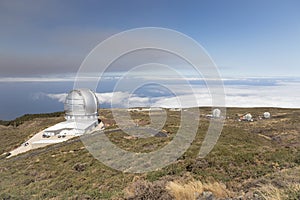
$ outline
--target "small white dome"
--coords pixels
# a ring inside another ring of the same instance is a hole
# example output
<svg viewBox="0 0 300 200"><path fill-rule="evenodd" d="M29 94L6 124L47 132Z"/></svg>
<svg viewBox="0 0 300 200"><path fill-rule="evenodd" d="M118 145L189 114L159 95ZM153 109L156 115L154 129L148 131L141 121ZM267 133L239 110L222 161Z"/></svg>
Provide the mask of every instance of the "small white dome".
<svg viewBox="0 0 300 200"><path fill-rule="evenodd" d="M245 115L245 119L248 121L251 121L252 119L252 115L249 113Z"/></svg>
<svg viewBox="0 0 300 200"><path fill-rule="evenodd" d="M269 119L271 116L272 115L268 112L264 112L263 116L264 114L264 118Z"/></svg>
<svg viewBox="0 0 300 200"><path fill-rule="evenodd" d="M216 118L220 118L221 116L221 110L219 109L214 109L212 113L213 117Z"/></svg>
<svg viewBox="0 0 300 200"><path fill-rule="evenodd" d="M89 89L75 89L70 92L67 96L64 105L64 109L66 114L66 118L81 117L96 117L98 114L98 104L99 106L98 100L94 92L93 92Z"/></svg>

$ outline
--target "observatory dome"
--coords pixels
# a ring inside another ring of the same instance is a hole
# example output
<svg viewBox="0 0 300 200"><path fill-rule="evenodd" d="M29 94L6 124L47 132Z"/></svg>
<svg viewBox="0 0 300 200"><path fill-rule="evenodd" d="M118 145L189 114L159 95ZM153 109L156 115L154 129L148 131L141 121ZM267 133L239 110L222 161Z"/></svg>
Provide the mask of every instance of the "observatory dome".
<svg viewBox="0 0 300 200"><path fill-rule="evenodd" d="M245 115L245 119L248 121L251 121L252 119L252 115L249 113Z"/></svg>
<svg viewBox="0 0 300 200"><path fill-rule="evenodd" d="M98 104L99 106L98 100L94 92L93 92L89 89L75 89L70 92L65 99L64 108L66 116L66 119L79 119L77 118L84 119L90 119L97 118L98 114Z"/></svg>
<svg viewBox="0 0 300 200"><path fill-rule="evenodd" d="M219 109L214 109L212 113L214 114L212 114L214 118L220 118L221 116L221 110Z"/></svg>
<svg viewBox="0 0 300 200"><path fill-rule="evenodd" d="M264 114L263 115L265 119L269 119L271 116L270 112L264 112Z"/></svg>

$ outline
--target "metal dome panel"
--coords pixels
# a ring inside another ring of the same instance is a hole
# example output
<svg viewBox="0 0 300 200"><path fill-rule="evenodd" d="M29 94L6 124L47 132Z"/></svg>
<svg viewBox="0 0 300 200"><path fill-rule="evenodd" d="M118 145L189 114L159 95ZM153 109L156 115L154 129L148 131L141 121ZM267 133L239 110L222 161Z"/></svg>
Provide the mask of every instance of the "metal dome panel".
<svg viewBox="0 0 300 200"><path fill-rule="evenodd" d="M76 117L77 116L97 116L98 110L98 100L95 94L95 93L88 89L75 89L70 92L67 96L64 105L64 109L67 116L72 116Z"/></svg>

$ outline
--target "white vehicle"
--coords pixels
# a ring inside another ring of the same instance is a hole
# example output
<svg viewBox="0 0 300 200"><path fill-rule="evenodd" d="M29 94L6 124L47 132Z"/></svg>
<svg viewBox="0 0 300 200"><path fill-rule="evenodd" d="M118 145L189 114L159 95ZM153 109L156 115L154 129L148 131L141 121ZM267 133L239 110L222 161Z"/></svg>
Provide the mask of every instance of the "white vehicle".
<svg viewBox="0 0 300 200"><path fill-rule="evenodd" d="M62 138L66 137L67 133L63 131L61 132L57 135L59 137L57 138Z"/></svg>

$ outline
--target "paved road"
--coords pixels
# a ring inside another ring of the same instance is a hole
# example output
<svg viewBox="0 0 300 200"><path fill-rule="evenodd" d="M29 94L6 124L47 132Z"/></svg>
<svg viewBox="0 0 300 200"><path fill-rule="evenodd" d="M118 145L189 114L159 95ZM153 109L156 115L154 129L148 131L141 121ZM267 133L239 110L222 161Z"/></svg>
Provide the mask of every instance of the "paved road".
<svg viewBox="0 0 300 200"><path fill-rule="evenodd" d="M8 158L5 158L4 156L0 158L0 164L5 163L11 162L22 159L35 156L43 153L48 152L51 150L63 147L74 143L81 142L81 137L88 137L93 136L96 134L104 134L102 133L108 134L114 132L120 131L122 129L117 128L115 129L106 130L99 132L101 131L94 131L93 133L89 134L69 140L64 142L51 145L47 146L43 148L32 150L31 151Z"/></svg>
<svg viewBox="0 0 300 200"><path fill-rule="evenodd" d="M52 145L49 145L45 147L37 149L34 149L24 153L13 156L14 157L6 158L5 156L1 157L0 158L0 164L4 163L11 162L18 160L27 158L42 154L51 150L63 147L74 143L81 142L81 137L88 137L95 136L95 134L109 134L114 132L121 131L121 129L119 128L114 128L116 129L102 130L98 130L91 132L93 133L88 134L78 137L71 139L61 143L57 143ZM161 133L161 132L158 133L156 132L157 135L153 135L153 134L153 129L152 132L148 131L152 134L152 136L161 137L165 137L165 133Z"/></svg>

